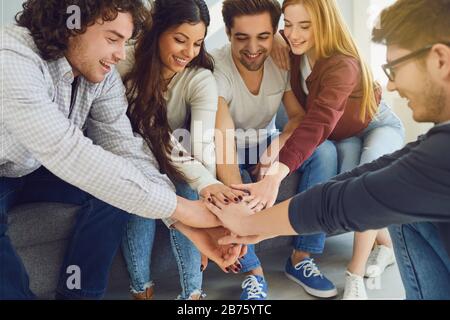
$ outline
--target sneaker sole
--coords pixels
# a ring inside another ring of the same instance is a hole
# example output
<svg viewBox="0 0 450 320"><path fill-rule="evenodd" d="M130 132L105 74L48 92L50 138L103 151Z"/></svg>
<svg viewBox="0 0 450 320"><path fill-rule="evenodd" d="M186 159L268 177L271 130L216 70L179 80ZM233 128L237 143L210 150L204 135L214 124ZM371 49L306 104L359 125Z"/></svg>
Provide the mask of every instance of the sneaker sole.
<svg viewBox="0 0 450 320"><path fill-rule="evenodd" d="M384 272L387 268L395 264L395 258L393 258L379 274L377 274L371 275L366 273L364 276L366 278L373 278L380 277Z"/></svg>
<svg viewBox="0 0 450 320"><path fill-rule="evenodd" d="M337 296L338 293L336 287L335 289L327 290L328 291L314 289L306 285L293 276L285 272L285 275L291 280L298 284L309 294L315 297L322 298L329 298Z"/></svg>

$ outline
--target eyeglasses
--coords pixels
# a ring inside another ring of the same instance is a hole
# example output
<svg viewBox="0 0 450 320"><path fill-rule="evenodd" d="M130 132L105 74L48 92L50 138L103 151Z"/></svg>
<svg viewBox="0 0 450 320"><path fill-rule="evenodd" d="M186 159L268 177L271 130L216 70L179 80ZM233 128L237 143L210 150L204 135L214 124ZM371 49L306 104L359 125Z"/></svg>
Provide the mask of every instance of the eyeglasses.
<svg viewBox="0 0 450 320"><path fill-rule="evenodd" d="M436 44L429 45L413 52L405 56L395 60L389 63L382 65L382 68L389 80L393 82L395 79L395 75L394 68L401 63L402 63L413 58L415 58L423 54L432 49L434 45L438 44L439 43L434 43ZM444 45L450 46L450 42L442 42L442 44L446 44Z"/></svg>

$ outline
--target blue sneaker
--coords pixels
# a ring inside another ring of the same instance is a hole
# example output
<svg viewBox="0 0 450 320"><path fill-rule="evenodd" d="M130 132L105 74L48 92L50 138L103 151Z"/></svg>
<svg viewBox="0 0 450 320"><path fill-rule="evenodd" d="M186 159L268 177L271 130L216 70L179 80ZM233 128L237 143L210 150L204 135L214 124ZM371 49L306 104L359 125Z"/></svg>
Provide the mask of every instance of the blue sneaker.
<svg viewBox="0 0 450 320"><path fill-rule="evenodd" d="M239 300L266 300L268 288L267 282L265 280L263 276L255 275L250 275L245 278L242 284L242 288L243 290Z"/></svg>
<svg viewBox="0 0 450 320"><path fill-rule="evenodd" d="M333 297L337 295L337 290L334 284L321 273L317 266L311 258L307 258L303 260L294 266L292 265L291 258L289 258L286 263L285 272L286 276L293 281L300 285L304 288L306 292L313 296L321 298L328 298Z"/></svg>

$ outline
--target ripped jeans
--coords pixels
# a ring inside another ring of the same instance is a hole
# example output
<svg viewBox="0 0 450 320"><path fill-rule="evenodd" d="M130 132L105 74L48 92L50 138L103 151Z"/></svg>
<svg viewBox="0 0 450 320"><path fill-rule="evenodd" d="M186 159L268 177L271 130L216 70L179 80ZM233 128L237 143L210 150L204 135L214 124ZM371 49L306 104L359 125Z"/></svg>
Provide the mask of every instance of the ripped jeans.
<svg viewBox="0 0 450 320"><path fill-rule="evenodd" d="M139 293L154 285L151 274L151 257L156 231L155 220L141 217L133 215L128 223L122 243L122 249L127 266L130 278L130 289L132 293ZM202 273L200 269L201 265L201 257L200 253L191 241L180 232L170 228L170 236L172 249L176 260L179 272L181 288L181 293L177 298L183 300L190 299L192 296L202 294ZM177 195L190 200L198 200L198 194L186 184L177 184L176 189Z"/></svg>

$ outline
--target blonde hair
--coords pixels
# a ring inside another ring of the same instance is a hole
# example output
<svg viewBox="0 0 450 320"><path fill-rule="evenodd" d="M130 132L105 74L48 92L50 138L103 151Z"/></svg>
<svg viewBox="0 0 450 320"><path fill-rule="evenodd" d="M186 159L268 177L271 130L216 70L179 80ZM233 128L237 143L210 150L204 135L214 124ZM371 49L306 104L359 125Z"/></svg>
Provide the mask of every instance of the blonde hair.
<svg viewBox="0 0 450 320"><path fill-rule="evenodd" d="M376 113L378 106L375 97L375 87L378 86L374 81L373 76L368 66L363 59L357 46L353 39L349 30L339 10L335 0L284 0L282 7L283 13L288 5L303 4L311 17L315 40L315 50L317 60L330 57L335 54L338 53L355 58L360 61L363 91L362 103L360 116L363 121L368 116L372 119Z"/></svg>

